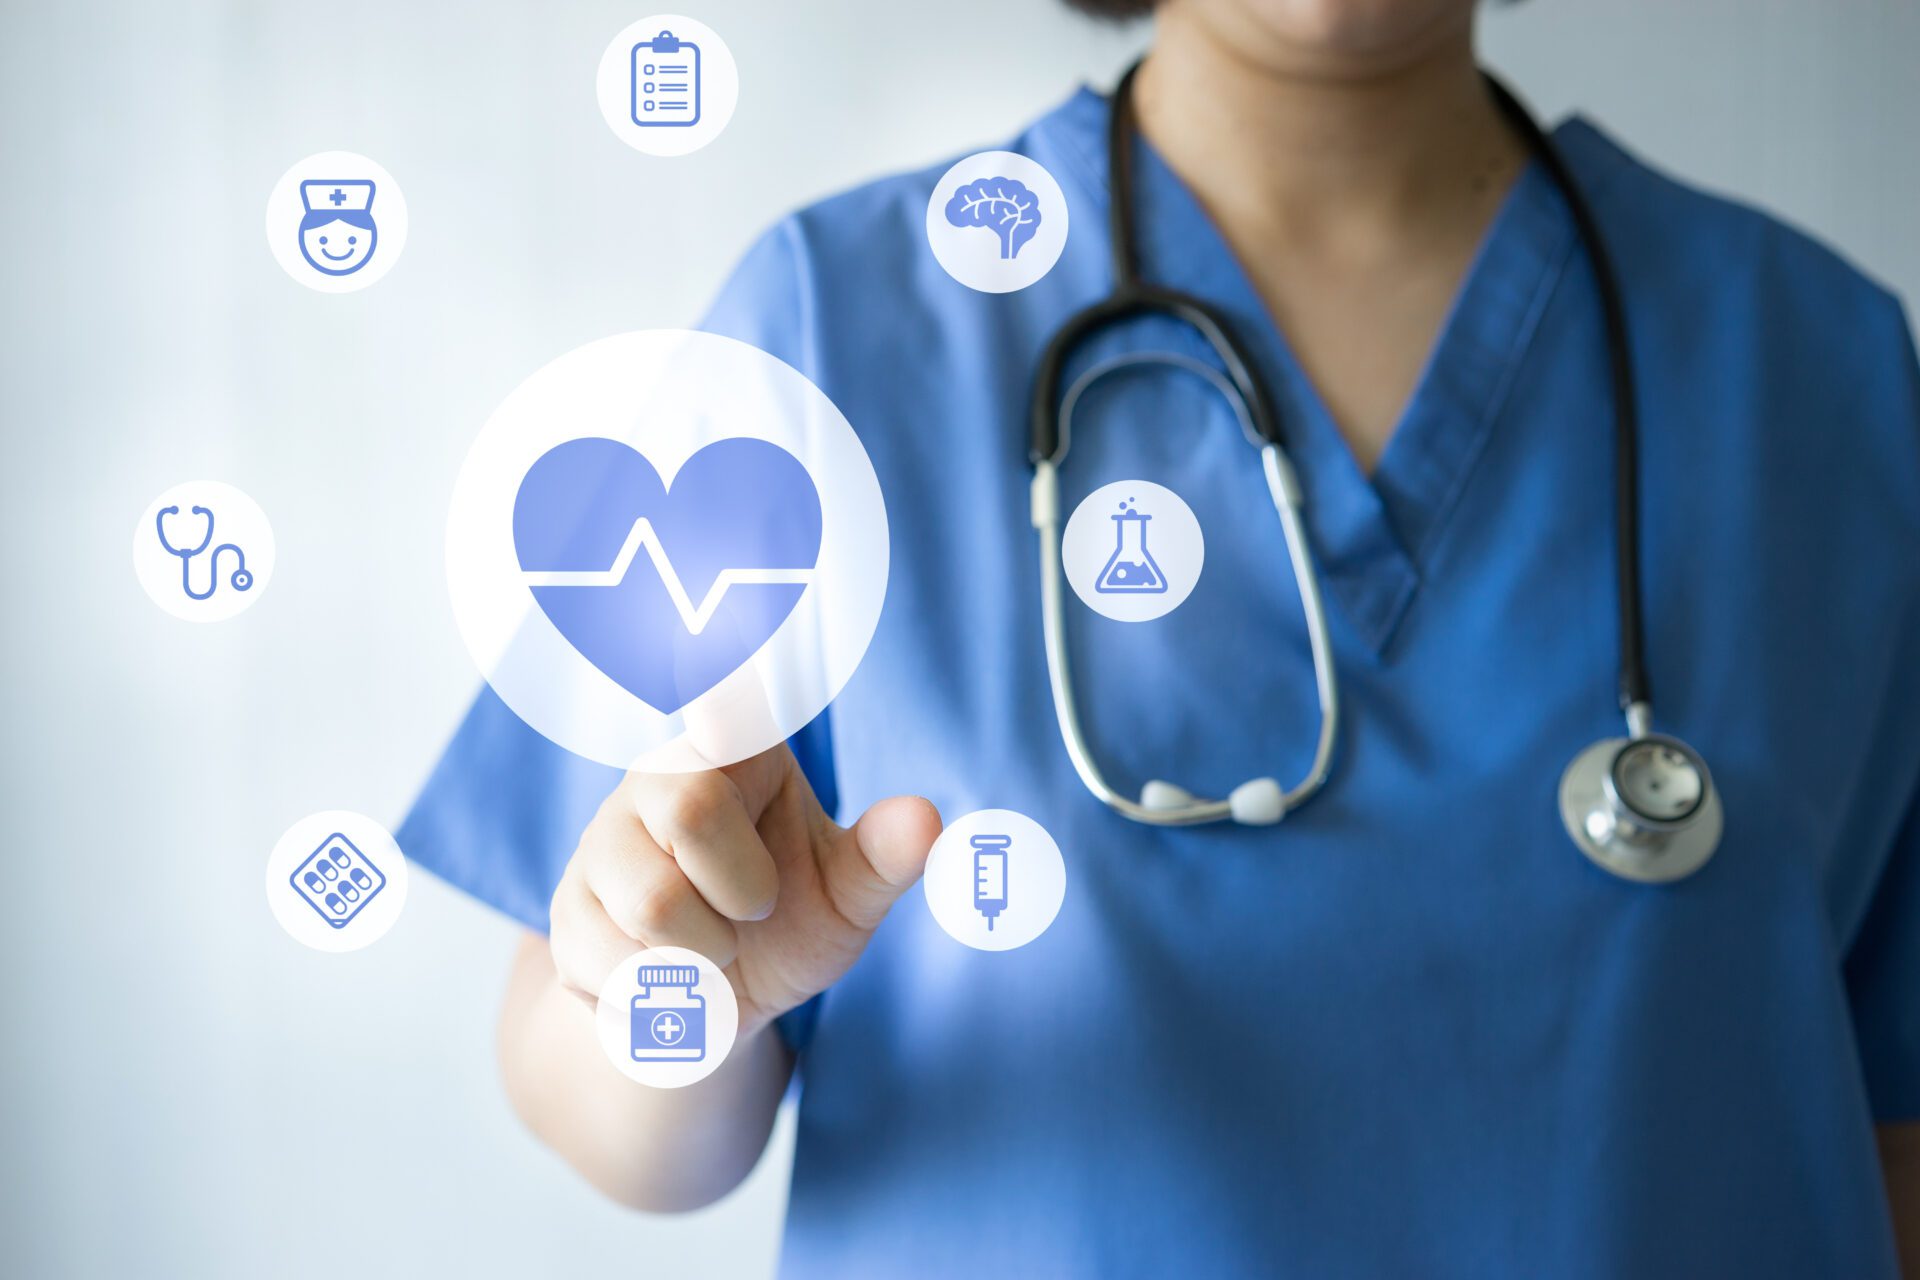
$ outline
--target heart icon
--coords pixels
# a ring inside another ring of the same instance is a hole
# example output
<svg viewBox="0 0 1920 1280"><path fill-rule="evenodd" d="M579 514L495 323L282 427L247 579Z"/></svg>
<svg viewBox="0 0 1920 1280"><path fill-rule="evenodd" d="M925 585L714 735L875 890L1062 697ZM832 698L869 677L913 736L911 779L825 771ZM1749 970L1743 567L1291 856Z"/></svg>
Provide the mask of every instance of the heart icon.
<svg viewBox="0 0 1920 1280"><path fill-rule="evenodd" d="M648 458L621 441L590 436L561 443L540 457L522 478L513 507L515 553L537 603L567 641L603 674L659 712L671 714L710 689L754 655L793 611L812 578L821 547L822 507L810 474L792 454L762 439L734 438L711 443L690 456L668 486Z"/></svg>

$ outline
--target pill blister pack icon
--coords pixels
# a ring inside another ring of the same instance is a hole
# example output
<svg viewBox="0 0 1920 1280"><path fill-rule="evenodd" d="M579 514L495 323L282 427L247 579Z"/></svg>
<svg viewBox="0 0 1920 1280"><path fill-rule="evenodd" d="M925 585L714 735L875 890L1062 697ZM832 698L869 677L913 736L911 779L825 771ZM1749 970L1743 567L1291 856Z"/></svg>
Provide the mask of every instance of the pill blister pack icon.
<svg viewBox="0 0 1920 1280"><path fill-rule="evenodd" d="M343 833L335 832L327 837L293 872L290 881L295 890L332 928L342 928L358 915L386 885L386 877Z"/></svg>

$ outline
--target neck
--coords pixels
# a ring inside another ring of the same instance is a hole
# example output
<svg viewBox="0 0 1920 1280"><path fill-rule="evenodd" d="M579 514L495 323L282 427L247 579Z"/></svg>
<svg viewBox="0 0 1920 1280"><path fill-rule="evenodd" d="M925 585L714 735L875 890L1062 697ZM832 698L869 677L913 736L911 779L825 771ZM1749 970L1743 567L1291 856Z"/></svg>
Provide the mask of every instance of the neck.
<svg viewBox="0 0 1920 1280"><path fill-rule="evenodd" d="M1509 132L1481 82L1473 55L1471 12L1387 55L1289 56L1268 51L1246 33L1218 29L1189 5L1171 4L1162 13L1154 47L1135 80L1135 104L1140 130L1201 200L1237 247L1266 253L1300 249L1361 261L1442 237L1477 236L1491 206L1524 159L1524 146Z"/></svg>

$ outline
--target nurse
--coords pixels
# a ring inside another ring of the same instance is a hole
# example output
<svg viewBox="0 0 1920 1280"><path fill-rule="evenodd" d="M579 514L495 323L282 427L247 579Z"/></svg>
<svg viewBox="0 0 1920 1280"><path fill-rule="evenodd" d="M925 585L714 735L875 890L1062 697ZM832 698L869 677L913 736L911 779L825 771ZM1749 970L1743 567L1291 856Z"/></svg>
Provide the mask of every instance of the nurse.
<svg viewBox="0 0 1920 1280"><path fill-rule="evenodd" d="M1691 878L1658 887L1613 878L1573 850L1554 802L1563 763L1616 728L1608 352L1592 271L1560 194L1496 110L1474 67L1472 0L1078 0L1107 15L1156 11L1156 40L1135 82L1134 200L1142 274L1212 300L1254 353L1285 422L1327 600L1347 731L1326 789L1276 827L1151 828L1117 817L1080 786L1050 714L1027 486L1025 405L1041 350L1062 319L1110 291L1104 97L1082 89L1003 146L1041 162L1071 202L1073 238L1043 281L1010 296L975 293L947 278L922 234L937 165L843 194L784 220L748 253L709 320L806 372L862 432L893 513L892 594L864 663L829 712L786 746L714 775L622 778L547 745L484 692L401 833L411 856L526 922L498 1038L509 1094L530 1127L610 1197L648 1211L688 1209L726 1194L757 1160L789 1082L801 1083L798 1140L782 1268L794 1277L1035 1275L1895 1276L1920 1212L1920 373L1898 302L1806 235L1656 173L1583 119L1553 131L1614 258L1639 382L1645 627L1662 722L1710 758L1727 817L1718 855ZM1077 408L1067 507L1107 480L1149 478L1183 495L1206 529L1206 570L1182 608L1149 625L1070 617L1084 726L1121 789L1167 773L1217 795L1254 772L1298 777L1313 750L1313 662L1263 480L1226 405L1202 380L1145 368L1099 381ZM682 1091L636 1089L602 1059L588 1003L610 966L643 943L689 946L728 966L742 1006L740 1041L718 1073ZM909 898L941 820L999 806L1039 817L1067 854L1070 891L1050 932L1014 953L966 952ZM1130 350L1205 351L1181 326L1148 318L1100 335L1079 366Z"/></svg>
<svg viewBox="0 0 1920 1280"><path fill-rule="evenodd" d="M376 184L369 180L308 180L299 184L304 211L299 230L301 254L313 268L329 275L344 276L358 271L370 260L379 234L371 210Z"/></svg>

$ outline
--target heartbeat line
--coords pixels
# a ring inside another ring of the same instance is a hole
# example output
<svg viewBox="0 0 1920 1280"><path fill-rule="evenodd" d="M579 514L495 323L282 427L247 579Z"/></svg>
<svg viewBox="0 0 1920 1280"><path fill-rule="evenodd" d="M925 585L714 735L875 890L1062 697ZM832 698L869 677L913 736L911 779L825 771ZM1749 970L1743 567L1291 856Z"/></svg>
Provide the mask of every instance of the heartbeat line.
<svg viewBox="0 0 1920 1280"><path fill-rule="evenodd" d="M637 518L611 567L604 570L567 570L523 571L529 586L611 587L621 585L640 550L645 548L680 618L690 633L699 636L712 620L729 588L735 585L807 584L812 581L814 569L771 568L759 569L727 568L720 573L697 606L686 590L648 518Z"/></svg>

